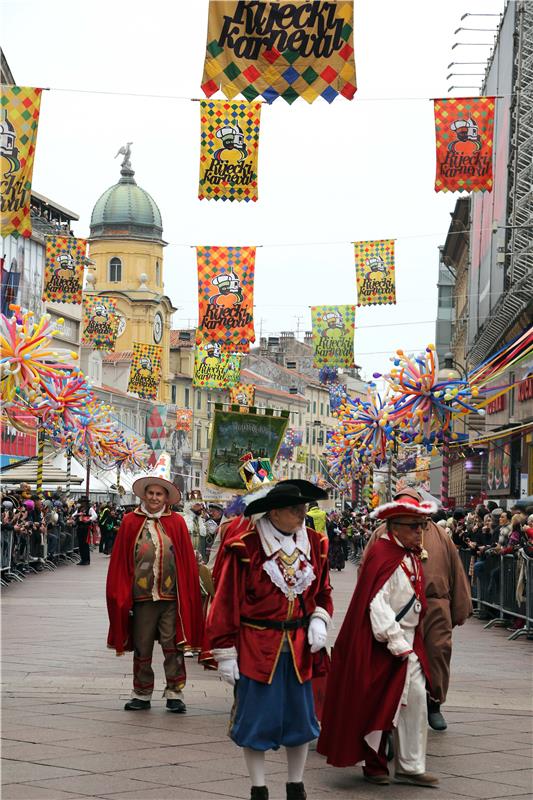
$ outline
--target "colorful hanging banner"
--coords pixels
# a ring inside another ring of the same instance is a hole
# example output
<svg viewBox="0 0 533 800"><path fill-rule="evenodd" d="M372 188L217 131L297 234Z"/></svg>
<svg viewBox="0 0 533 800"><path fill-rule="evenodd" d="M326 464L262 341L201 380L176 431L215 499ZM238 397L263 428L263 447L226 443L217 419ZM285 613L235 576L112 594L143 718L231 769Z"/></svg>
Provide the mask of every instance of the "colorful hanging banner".
<svg viewBox="0 0 533 800"><path fill-rule="evenodd" d="M49 301L76 304L82 304L82 295L84 268L86 260L87 240L63 236L48 235L45 237L46 243L44 283L42 298L43 302Z"/></svg>
<svg viewBox="0 0 533 800"><path fill-rule="evenodd" d="M165 424L167 417L167 405L154 405L148 415L146 426L146 434L145 439L150 448L155 452L166 450L167 444L167 432Z"/></svg>
<svg viewBox="0 0 533 800"><path fill-rule="evenodd" d="M176 418L175 431L183 431L190 432L192 428L193 411L189 409L176 409Z"/></svg>
<svg viewBox="0 0 533 800"><path fill-rule="evenodd" d="M201 133L199 199L206 199L238 201L258 201L258 155L261 103L250 104L237 102L231 103L225 100L200 101Z"/></svg>
<svg viewBox="0 0 533 800"><path fill-rule="evenodd" d="M245 384L239 383L239 384L229 389L229 402L233 405L238 405L242 407L249 407L254 405L255 395L255 385L251 384Z"/></svg>
<svg viewBox="0 0 533 800"><path fill-rule="evenodd" d="M138 396L147 399L156 399L161 376L161 364L162 346L133 342L133 353L128 386L128 391L138 394Z"/></svg>
<svg viewBox="0 0 533 800"><path fill-rule="evenodd" d="M0 129L1 141L0 154L2 178L1 183L2 202L1 207L0 227L3 237L10 235L30 238L32 231L30 212L32 178L38 127L42 89L38 88L9 85L2 85L0 101Z"/></svg>
<svg viewBox="0 0 533 800"><path fill-rule="evenodd" d="M119 318L116 312L118 302L113 298L86 295L83 300L83 312L81 342L82 346L89 346L96 350L114 351L119 323Z"/></svg>
<svg viewBox="0 0 533 800"><path fill-rule="evenodd" d="M268 458L273 464L280 447L288 421L288 416L277 416L251 413L242 414L237 411L223 411L215 408L207 474L207 481L209 485L230 488L241 494L245 490L239 471L243 465L242 457L251 451L255 459Z"/></svg>
<svg viewBox="0 0 533 800"><path fill-rule="evenodd" d="M326 365L349 368L354 366L354 340L355 318L355 306L342 305L344 306L316 306L311 308L312 318L314 357L313 366L318 369Z"/></svg>
<svg viewBox="0 0 533 800"><path fill-rule="evenodd" d="M395 278L395 242L392 238L387 240L363 241L354 243L358 306L363 306L396 303Z"/></svg>
<svg viewBox="0 0 533 800"><path fill-rule="evenodd" d="M193 385L206 389L219 388L225 388L235 385L239 382L241 355L221 350L218 344L210 342L206 344L196 346L193 379Z"/></svg>
<svg viewBox="0 0 533 800"><path fill-rule="evenodd" d="M199 323L196 339L197 344L216 342L221 350L231 351L248 352L250 343L255 341L253 318L253 295L255 260L255 247L238 247L198 246L197 251L199 297Z"/></svg>
<svg viewBox="0 0 533 800"><path fill-rule="evenodd" d="M436 134L436 168L435 191L467 191L492 191L493 183L492 162L494 138L494 121L495 97L475 97L473 98L447 98L434 100L434 110Z"/></svg>
<svg viewBox="0 0 533 800"><path fill-rule="evenodd" d="M300 96L310 103L320 96L330 103L340 94L351 101L356 91L356 82L353 41L353 0L332 0L328 2L244 2L237 0L210 0L206 54L201 88L208 98L220 89L229 100L240 93L250 102L260 95L270 104L280 97L290 104Z"/></svg>

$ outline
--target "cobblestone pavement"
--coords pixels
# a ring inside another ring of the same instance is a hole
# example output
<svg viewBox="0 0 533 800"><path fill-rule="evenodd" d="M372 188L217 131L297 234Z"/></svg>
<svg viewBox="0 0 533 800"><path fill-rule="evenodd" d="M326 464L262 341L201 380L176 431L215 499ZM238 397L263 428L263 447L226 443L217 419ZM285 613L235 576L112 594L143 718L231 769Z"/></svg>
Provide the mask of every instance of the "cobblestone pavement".
<svg viewBox="0 0 533 800"><path fill-rule="evenodd" d="M200 800L249 797L249 785L240 752L225 735L232 692L214 673L206 673L188 658L189 681L186 690L187 716L172 715L164 711L164 700L155 699L149 712L126 713L121 709L130 692L131 656L119 658L105 648L107 625L104 588L108 559L94 552L91 567L63 566L53 573L39 574L6 589L3 598L3 792L3 800L70 800L93 797L115 800ZM455 634L452 684L446 712L449 730L441 735L430 731L428 768L442 779L438 791L397 786L375 787L363 782L359 768L341 770L328 767L315 751L310 753L305 781L309 800L325 798L404 800L430 793L432 800L475 798L521 798L532 797L531 643L524 638L510 643L506 630L484 630L479 620L472 620ZM337 629L352 592L355 574L352 564L334 576ZM271 800L284 798L285 769L283 753L267 753ZM162 664L159 652L156 658L157 686L162 688Z"/></svg>

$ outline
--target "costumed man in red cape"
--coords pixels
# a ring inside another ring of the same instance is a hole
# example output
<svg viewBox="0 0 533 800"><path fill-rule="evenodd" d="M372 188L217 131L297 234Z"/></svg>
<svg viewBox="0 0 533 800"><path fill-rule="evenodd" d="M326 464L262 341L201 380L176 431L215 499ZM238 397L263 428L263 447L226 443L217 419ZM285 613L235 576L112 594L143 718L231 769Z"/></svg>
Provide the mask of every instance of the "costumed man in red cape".
<svg viewBox="0 0 533 800"><path fill-rule="evenodd" d="M169 507L180 502L181 494L171 481L160 476L166 465L157 464L153 475L140 478L133 483L133 491L141 501L140 506L124 516L113 547L107 579L106 594L110 625L107 643L119 656L133 649L133 690L131 700L124 705L125 710L145 710L150 708L154 684L154 674L151 663L154 643L157 638L163 650L166 685L164 692L167 711L183 714L186 710L182 690L186 682L184 648L200 650L203 638L203 619L198 566L187 527L182 517Z"/></svg>
<svg viewBox="0 0 533 800"><path fill-rule="evenodd" d="M206 630L208 644L223 679L236 687L229 734L235 743L242 748L252 785L251 800L268 800L268 789L265 783L265 751L286 747L288 767L287 799L306 800L303 778L309 742L318 737L319 729L315 713L311 680L324 666L324 648L332 612L331 588L328 575L327 536L305 527L306 503L327 497L326 492L305 480L288 480L262 488L247 497L244 517L238 517L228 526L214 571L215 595L207 617Z"/></svg>
<svg viewBox="0 0 533 800"><path fill-rule="evenodd" d="M396 760L395 777L397 782L426 787L438 785L438 779L425 771L427 727L426 684L429 670L419 625L426 609L422 564L420 558L422 531L430 514L436 510L434 503L421 503L411 497L377 507L371 516L388 522L386 529L372 547L359 572L356 588L334 647L332 666L329 676L322 718L322 729L317 748L333 766L363 765L365 780L381 785L390 783L385 750L388 731L394 731Z"/></svg>
<svg viewBox="0 0 533 800"><path fill-rule="evenodd" d="M471 592L467 576L451 538L437 525L430 518L423 533L421 555L425 579L425 593L428 607L423 622L423 637L429 665L431 691L428 695L428 721L431 728L440 732L447 728L447 723L441 711L441 704L445 703L449 684L452 649L452 631L454 627L463 625L472 613ZM394 500L402 500L410 497L420 502L423 498L415 489L406 487L402 489L394 496ZM363 561L371 551L372 545L384 534L385 526L381 525L374 531L367 544L364 552Z"/></svg>

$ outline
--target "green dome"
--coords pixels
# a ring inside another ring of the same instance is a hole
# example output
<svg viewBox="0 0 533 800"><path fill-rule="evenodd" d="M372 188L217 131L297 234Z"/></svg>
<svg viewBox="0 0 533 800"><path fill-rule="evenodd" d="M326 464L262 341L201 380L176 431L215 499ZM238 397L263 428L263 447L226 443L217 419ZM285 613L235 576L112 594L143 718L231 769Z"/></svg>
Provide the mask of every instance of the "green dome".
<svg viewBox="0 0 533 800"><path fill-rule="evenodd" d="M136 238L147 238L161 241L163 231L161 215L158 206L150 195L145 190L138 186L134 178L134 171L128 166L123 166L121 170L121 177L118 183L106 190L98 200L93 209L91 218L90 231L91 238L107 238L115 236L119 238L127 235Z"/></svg>

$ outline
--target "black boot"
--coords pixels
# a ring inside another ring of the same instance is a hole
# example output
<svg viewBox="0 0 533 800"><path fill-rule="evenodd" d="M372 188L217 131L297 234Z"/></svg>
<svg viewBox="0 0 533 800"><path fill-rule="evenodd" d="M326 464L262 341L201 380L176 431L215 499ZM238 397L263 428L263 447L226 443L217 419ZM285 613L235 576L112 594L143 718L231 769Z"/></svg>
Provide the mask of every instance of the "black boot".
<svg viewBox="0 0 533 800"><path fill-rule="evenodd" d="M171 712L176 713L182 713L180 714L186 713L186 706L182 699L177 698L175 699L167 699L166 704L166 709Z"/></svg>
<svg viewBox="0 0 533 800"><path fill-rule="evenodd" d="M151 704L149 700L147 701L140 700L136 698L134 698L127 702L124 707L124 710L147 710L151 708Z"/></svg>
<svg viewBox="0 0 533 800"><path fill-rule="evenodd" d="M267 786L252 786L251 791L250 800L269 800L269 794Z"/></svg>
<svg viewBox="0 0 533 800"><path fill-rule="evenodd" d="M303 782L294 783L286 783L286 794L287 800L306 800L307 796L304 786Z"/></svg>
<svg viewBox="0 0 533 800"><path fill-rule="evenodd" d="M440 710L440 703L439 703L428 698L428 723L431 728L436 731L443 731L447 729L447 723Z"/></svg>

